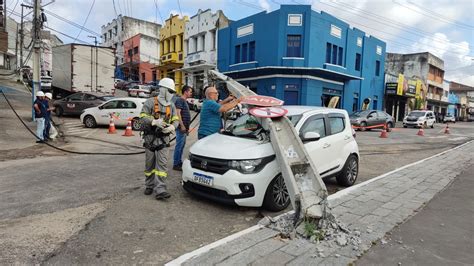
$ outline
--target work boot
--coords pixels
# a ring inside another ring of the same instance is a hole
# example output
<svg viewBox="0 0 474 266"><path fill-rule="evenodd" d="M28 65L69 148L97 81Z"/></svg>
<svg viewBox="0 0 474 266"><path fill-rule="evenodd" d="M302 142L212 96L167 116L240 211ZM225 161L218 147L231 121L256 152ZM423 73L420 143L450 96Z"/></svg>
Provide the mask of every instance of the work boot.
<svg viewBox="0 0 474 266"><path fill-rule="evenodd" d="M172 196L167 192L163 192L158 194L154 197L158 200L161 200L170 198Z"/></svg>
<svg viewBox="0 0 474 266"><path fill-rule="evenodd" d="M151 195L153 193L153 189L151 188L146 188L144 192L145 195Z"/></svg>
<svg viewBox="0 0 474 266"><path fill-rule="evenodd" d="M174 167L173 165L173 170L178 171L182 171L182 165L175 165Z"/></svg>

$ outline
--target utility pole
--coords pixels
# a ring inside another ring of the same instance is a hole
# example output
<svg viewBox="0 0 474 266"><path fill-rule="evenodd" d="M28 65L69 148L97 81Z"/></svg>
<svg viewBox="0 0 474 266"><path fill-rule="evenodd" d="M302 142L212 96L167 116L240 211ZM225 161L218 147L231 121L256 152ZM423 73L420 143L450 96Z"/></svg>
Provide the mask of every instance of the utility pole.
<svg viewBox="0 0 474 266"><path fill-rule="evenodd" d="M23 8L29 8L29 9L33 8L33 6L22 4L21 5L21 19L19 35L20 35L20 67L23 67L23 58L24 40L24 20L23 22L24 17L24 13Z"/></svg>
<svg viewBox="0 0 474 266"><path fill-rule="evenodd" d="M33 27L33 47L34 51L33 58L33 76L32 99L32 105L33 107L36 95L36 91L41 91L41 83L40 79L41 73L40 65L41 41L41 30L42 26L41 15L41 5L40 0L34 0L34 4ZM35 120L34 116L35 112L32 107L32 117L33 121Z"/></svg>

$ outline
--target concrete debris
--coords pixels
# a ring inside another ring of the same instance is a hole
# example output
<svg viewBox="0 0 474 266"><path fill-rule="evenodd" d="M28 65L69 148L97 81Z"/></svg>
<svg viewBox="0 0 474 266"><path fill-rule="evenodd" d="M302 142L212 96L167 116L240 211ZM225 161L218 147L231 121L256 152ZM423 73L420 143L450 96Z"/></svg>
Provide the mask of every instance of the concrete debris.
<svg viewBox="0 0 474 266"><path fill-rule="evenodd" d="M369 228L365 231L370 234L371 232L372 234L373 230Z"/></svg>
<svg viewBox="0 0 474 266"><path fill-rule="evenodd" d="M339 258L340 256L340 255L336 253L334 256L334 257Z"/></svg>
<svg viewBox="0 0 474 266"><path fill-rule="evenodd" d="M402 240L398 240L397 243L402 244L403 244L403 241Z"/></svg>
<svg viewBox="0 0 474 266"><path fill-rule="evenodd" d="M441 223L440 226L444 227L446 225L443 223Z"/></svg>
<svg viewBox="0 0 474 266"><path fill-rule="evenodd" d="M347 235L339 235L337 236L336 237L336 241L338 245L342 246L346 246L348 242L346 236Z"/></svg>
<svg viewBox="0 0 474 266"><path fill-rule="evenodd" d="M355 232L354 230L354 235L358 237L360 237L361 233L361 232L356 230Z"/></svg>
<svg viewBox="0 0 474 266"><path fill-rule="evenodd" d="M133 234L133 232L128 231L124 231L123 234L127 236L129 236Z"/></svg>
<svg viewBox="0 0 474 266"><path fill-rule="evenodd" d="M134 253L132 254L136 254L141 253L144 251L142 250L136 250L132 252Z"/></svg>
<svg viewBox="0 0 474 266"><path fill-rule="evenodd" d="M383 245L387 244L387 241L386 240L382 238L381 241L382 246Z"/></svg>
<svg viewBox="0 0 474 266"><path fill-rule="evenodd" d="M424 242L424 240L422 239L420 239L420 242Z"/></svg>
<svg viewBox="0 0 474 266"><path fill-rule="evenodd" d="M413 253L415 253L415 250L410 251Z"/></svg>

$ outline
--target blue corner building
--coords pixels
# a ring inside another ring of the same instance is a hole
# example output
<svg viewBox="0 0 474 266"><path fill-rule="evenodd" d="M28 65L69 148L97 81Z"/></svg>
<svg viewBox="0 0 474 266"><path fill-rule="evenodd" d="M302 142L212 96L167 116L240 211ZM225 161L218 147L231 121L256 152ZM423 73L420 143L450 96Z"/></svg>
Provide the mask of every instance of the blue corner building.
<svg viewBox="0 0 474 266"><path fill-rule="evenodd" d="M280 9L269 13L262 12L231 23L227 28L220 29L218 33L218 67L219 71L237 80L259 94L272 96L284 100L286 105L302 105L327 106L332 97L340 96L337 106L350 112L361 109L364 99L371 99L369 108L382 109L384 90L384 69L386 46L384 42L357 29L327 13L313 11L310 5L282 5Z"/></svg>

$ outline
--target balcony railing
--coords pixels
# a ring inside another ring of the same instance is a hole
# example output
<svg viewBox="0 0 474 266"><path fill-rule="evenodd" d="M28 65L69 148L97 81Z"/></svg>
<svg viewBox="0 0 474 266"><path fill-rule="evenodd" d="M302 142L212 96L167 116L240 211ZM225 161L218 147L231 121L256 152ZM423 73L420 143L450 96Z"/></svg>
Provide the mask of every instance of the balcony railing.
<svg viewBox="0 0 474 266"><path fill-rule="evenodd" d="M178 61L178 53L174 52L172 52L161 56L161 59L160 57L161 64L172 63L174 63Z"/></svg>

